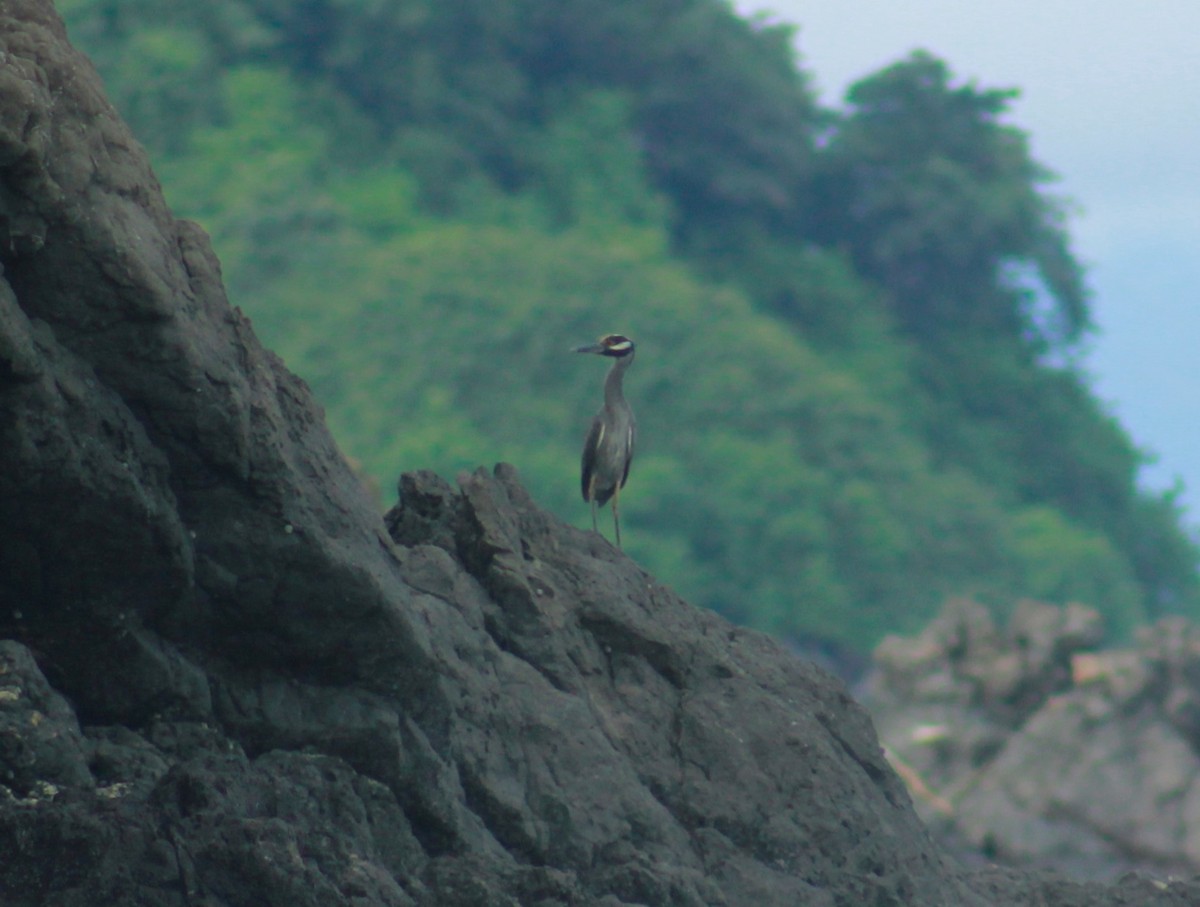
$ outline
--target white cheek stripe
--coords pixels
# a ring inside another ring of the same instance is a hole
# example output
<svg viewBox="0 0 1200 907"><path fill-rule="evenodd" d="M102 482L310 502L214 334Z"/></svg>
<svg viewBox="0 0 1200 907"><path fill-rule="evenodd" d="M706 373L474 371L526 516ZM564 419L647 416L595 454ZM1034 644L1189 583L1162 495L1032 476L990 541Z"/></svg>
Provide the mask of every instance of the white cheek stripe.
<svg viewBox="0 0 1200 907"><path fill-rule="evenodd" d="M628 341L622 341L617 343L610 346L609 349L616 351L623 351L628 349L631 347L631 343Z"/></svg>

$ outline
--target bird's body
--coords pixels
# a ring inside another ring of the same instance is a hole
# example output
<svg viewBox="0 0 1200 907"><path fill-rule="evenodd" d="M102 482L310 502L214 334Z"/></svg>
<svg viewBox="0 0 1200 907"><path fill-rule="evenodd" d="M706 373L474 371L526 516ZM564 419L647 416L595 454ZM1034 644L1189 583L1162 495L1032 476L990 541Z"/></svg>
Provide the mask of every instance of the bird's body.
<svg viewBox="0 0 1200 907"><path fill-rule="evenodd" d="M577 348L575 352L587 352L612 357L614 362L605 379L604 404L593 419L585 442L581 460L581 488L583 499L592 505L593 529L597 529L595 509L612 499L616 542L620 547L619 508L619 495L628 478L636 439L636 421L623 393L623 375L633 361L635 349L633 342L621 335L606 335L596 344Z"/></svg>

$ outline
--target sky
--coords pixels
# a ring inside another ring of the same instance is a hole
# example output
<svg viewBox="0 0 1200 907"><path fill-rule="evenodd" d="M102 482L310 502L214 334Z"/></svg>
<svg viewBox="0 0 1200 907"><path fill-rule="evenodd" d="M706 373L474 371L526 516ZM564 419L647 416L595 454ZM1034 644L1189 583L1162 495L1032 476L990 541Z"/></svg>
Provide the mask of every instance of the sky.
<svg viewBox="0 0 1200 907"><path fill-rule="evenodd" d="M839 106L848 85L921 48L948 62L957 82L972 81L982 88L1018 88L1021 92L1007 121L1029 133L1033 156L1061 178L1051 191L1071 200L1070 232L1075 253L1086 266L1097 330L1088 340L1082 362L1097 395L1153 461L1141 471L1142 487L1161 491L1181 480L1188 524L1200 528L1200 88L1200 0L1009 0L987 3L952 0L734 0L739 13L767 13L770 20L797 24L799 60L825 105Z"/></svg>

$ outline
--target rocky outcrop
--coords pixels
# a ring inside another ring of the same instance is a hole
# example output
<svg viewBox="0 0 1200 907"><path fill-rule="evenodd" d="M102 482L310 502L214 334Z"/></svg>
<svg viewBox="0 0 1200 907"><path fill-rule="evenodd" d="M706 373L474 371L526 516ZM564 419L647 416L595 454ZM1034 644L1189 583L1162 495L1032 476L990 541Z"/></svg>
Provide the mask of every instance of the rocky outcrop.
<svg viewBox="0 0 1200 907"><path fill-rule="evenodd" d="M0 639L0 903L7 905L523 905L1192 904L1200 887L1131 878L1110 889L997 870L963 873L933 843L880 750L869 718L837 681L766 639L690 607L597 536L567 527L534 506L510 467L460 477L457 489L426 473L403 477L400 504L382 521L335 447L305 386L258 344L246 319L226 304L217 264L201 231L169 216L144 156L103 97L95 71L71 49L48 0L10 0L0 6Z"/></svg>
<svg viewBox="0 0 1200 907"><path fill-rule="evenodd" d="M1062 608L1031 602L1020 603L1006 629L997 628L983 605L954 602L916 639L889 638L876 652L877 668L867 694L883 741L915 791L919 810L935 832L971 844L989 857L1017 865L1052 865L1087 878L1111 878L1133 869L1188 875L1200 872L1200 629L1180 618L1167 619L1142 631L1134 648L1098 651L1102 631L1097 613L1078 604Z"/></svg>

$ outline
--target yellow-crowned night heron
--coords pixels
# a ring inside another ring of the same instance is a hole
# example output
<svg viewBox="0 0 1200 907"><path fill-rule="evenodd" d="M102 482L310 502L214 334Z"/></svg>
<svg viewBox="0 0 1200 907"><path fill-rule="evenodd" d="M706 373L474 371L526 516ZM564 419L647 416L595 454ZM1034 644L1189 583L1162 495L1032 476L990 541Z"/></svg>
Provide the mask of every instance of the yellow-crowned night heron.
<svg viewBox="0 0 1200 907"><path fill-rule="evenodd" d="M623 394L623 377L635 356L635 344L628 338L618 334L611 334L601 338L597 343L576 348L576 352L603 355L614 359L604 384L604 404L593 419L583 448L581 483L583 499L590 503L594 530L597 530L596 511L611 499L617 547L621 546L618 504L620 490L627 480L634 451L636 432L635 418Z"/></svg>

